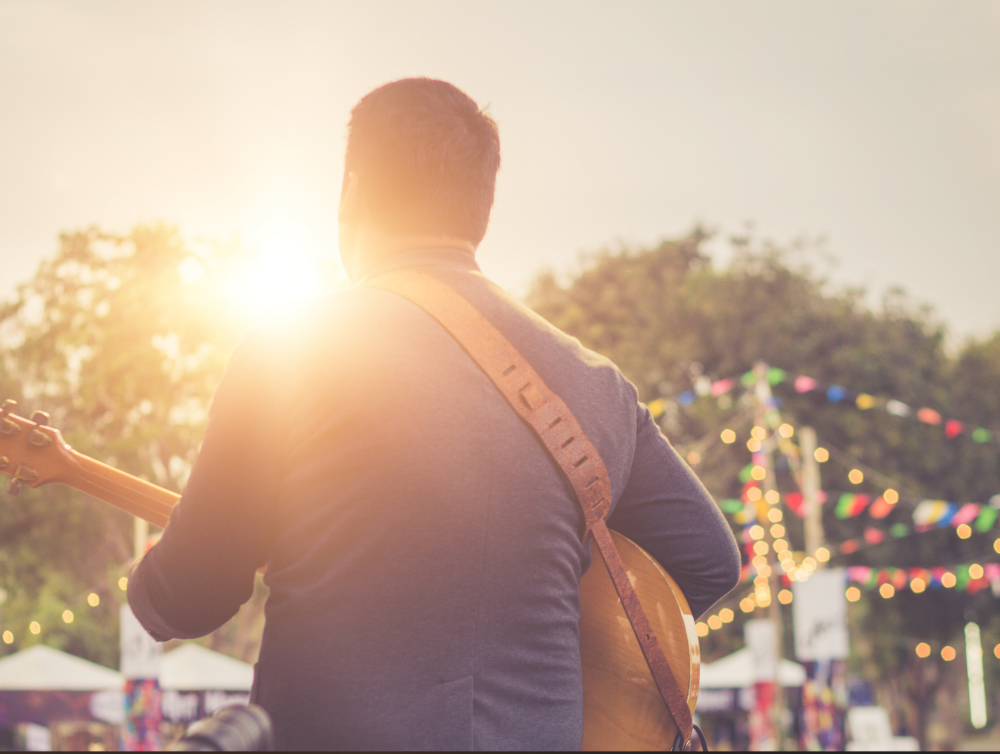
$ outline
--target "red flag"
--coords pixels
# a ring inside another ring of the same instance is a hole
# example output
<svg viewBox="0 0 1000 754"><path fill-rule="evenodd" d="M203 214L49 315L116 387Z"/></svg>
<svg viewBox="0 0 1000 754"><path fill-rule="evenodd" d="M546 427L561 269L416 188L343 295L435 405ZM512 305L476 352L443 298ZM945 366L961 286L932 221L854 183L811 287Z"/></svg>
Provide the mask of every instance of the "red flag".
<svg viewBox="0 0 1000 754"><path fill-rule="evenodd" d="M867 543L871 545L879 544L884 540L885 536L884 532L874 528L869 527L864 532L864 538Z"/></svg>

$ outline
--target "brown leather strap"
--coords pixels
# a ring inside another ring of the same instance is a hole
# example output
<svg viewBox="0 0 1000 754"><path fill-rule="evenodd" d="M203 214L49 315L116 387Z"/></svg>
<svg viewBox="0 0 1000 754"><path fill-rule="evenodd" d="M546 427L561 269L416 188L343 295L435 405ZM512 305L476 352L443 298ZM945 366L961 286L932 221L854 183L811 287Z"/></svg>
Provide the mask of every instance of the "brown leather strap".
<svg viewBox="0 0 1000 754"><path fill-rule="evenodd" d="M395 293L419 306L441 324L476 362L522 419L532 428L571 484L584 514L587 536L592 536L610 575L662 698L686 743L690 740L693 722L690 710L637 596L605 522L612 500L609 476L603 460L564 401L549 388L538 374L510 342L470 303L453 289L431 277L409 270L401 270L382 275L365 284Z"/></svg>

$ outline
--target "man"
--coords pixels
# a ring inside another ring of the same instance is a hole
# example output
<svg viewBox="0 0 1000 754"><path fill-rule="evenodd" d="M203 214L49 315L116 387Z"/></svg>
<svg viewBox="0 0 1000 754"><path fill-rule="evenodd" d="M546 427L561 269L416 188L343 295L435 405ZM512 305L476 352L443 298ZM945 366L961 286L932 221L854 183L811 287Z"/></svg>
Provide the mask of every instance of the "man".
<svg viewBox="0 0 1000 754"><path fill-rule="evenodd" d="M412 749L573 749L582 741L582 695L578 629L580 577L591 564L590 547L582 545L583 516L559 468L481 370L441 326L415 305L390 292L359 285L319 302L304 315L255 330L238 348L215 395L205 439L185 492L161 540L138 565L129 581L129 603L156 639L200 637L226 622L252 593L255 570L264 565L269 594L253 698L271 713L282 748ZM614 502L609 524L647 549L675 578L698 615L735 585L740 561L733 537L711 498L664 438L632 386L614 366L510 299L479 273L474 254L486 231L500 157L496 125L463 92L442 81L410 79L390 83L365 96L351 113L340 216L342 260L353 281L362 283L390 270L413 268L447 284L471 302L512 342L571 409L607 464Z"/></svg>

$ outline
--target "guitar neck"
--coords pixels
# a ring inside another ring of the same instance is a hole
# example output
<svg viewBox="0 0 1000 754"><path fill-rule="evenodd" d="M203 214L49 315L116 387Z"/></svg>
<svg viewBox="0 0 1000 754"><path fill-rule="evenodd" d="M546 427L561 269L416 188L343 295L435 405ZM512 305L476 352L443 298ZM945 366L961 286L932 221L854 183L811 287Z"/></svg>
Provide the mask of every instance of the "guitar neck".
<svg viewBox="0 0 1000 754"><path fill-rule="evenodd" d="M64 476L58 480L162 528L166 526L172 509L180 498L178 494L150 483L76 452L70 451L79 467L71 474Z"/></svg>

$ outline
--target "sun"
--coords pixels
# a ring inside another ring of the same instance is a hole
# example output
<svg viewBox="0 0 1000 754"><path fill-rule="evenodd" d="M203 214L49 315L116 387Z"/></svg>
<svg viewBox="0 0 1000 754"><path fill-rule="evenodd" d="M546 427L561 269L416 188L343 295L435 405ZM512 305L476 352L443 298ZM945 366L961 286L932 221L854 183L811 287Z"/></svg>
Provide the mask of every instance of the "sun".
<svg viewBox="0 0 1000 754"><path fill-rule="evenodd" d="M253 320L267 319L287 313L330 290L344 286L346 277L341 268L336 250L306 223L291 215L282 214L269 216L248 237L246 262L232 276L229 293L233 303Z"/></svg>

